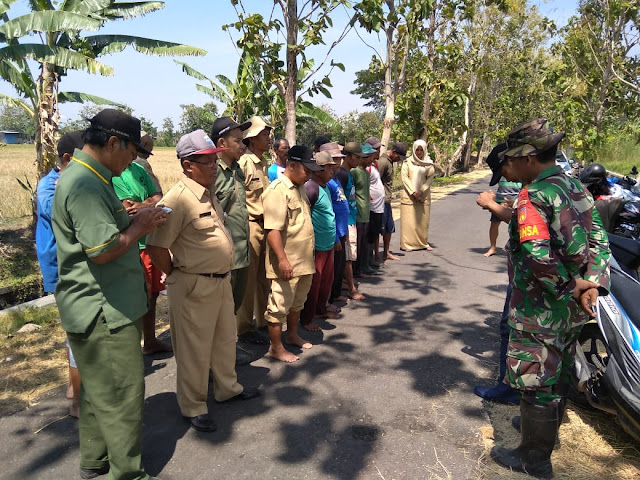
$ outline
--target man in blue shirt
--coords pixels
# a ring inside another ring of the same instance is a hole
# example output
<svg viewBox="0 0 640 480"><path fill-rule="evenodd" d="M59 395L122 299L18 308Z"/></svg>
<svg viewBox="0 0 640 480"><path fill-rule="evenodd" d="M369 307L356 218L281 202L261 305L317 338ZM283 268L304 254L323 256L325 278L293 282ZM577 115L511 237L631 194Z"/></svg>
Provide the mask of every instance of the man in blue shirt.
<svg viewBox="0 0 640 480"><path fill-rule="evenodd" d="M334 251L334 279L329 301L328 311L332 313L340 313L340 308L332 304L336 301L347 301L348 297L341 296L342 285L346 263L346 242L349 232L348 227L350 210L346 195L340 180L334 175L327 183L335 216L336 226L336 244L340 243L341 248ZM325 151L329 153L335 162L339 165L345 155L341 153L340 146L335 141L321 146L319 151ZM340 167L336 166L335 171Z"/></svg>
<svg viewBox="0 0 640 480"><path fill-rule="evenodd" d="M37 188L37 197L36 251L43 279L43 288L46 293L54 293L58 280L58 271L56 241L53 233L51 215L55 188L61 173L69 163L76 148L81 149L83 144L81 131L74 131L63 135L57 145L59 167L53 169L39 181ZM73 354L67 344L69 364L69 379L66 397L72 400L70 407L70 416L78 418L80 386L81 382Z"/></svg>
<svg viewBox="0 0 640 480"><path fill-rule="evenodd" d="M267 173L270 183L277 179L279 174L283 172L286 166L288 153L290 146L288 141L284 138L280 137L275 140L273 144L274 159L274 163L272 163L268 169Z"/></svg>
<svg viewBox="0 0 640 480"><path fill-rule="evenodd" d="M362 158L366 156L362 151L360 144L356 142L348 142L343 149L346 155L339 170L336 172L335 177L340 183L347 198L349 208L348 225L348 234L345 240L345 263L344 278L349 295L354 300L364 300L365 296L358 292L357 287L353 277L353 262L357 260L357 230L356 226L357 216L357 206L355 188L351 171L361 163Z"/></svg>

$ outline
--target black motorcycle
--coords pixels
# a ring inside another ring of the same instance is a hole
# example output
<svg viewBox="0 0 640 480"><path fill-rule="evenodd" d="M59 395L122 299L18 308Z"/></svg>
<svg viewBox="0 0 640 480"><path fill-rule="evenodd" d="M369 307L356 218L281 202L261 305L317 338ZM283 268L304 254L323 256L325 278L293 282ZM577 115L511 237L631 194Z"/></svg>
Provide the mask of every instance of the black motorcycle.
<svg viewBox="0 0 640 480"><path fill-rule="evenodd" d="M613 185L608 181L607 172L604 166L594 163L584 168L579 175L580 180L592 195L596 202L596 206L607 232L640 241L640 200L637 194L631 191L637 183L635 179L627 176L617 180L617 193L622 193L623 197L612 196Z"/></svg>
<svg viewBox="0 0 640 480"><path fill-rule="evenodd" d="M634 438L640 442L640 301L640 284L637 270L640 266L640 242L610 234L610 245L613 256L611 264L611 290L609 295L598 297L596 320L588 323L582 328L577 347L575 377L575 389L583 394L590 406L614 415L624 430ZM581 396L571 398L581 404Z"/></svg>

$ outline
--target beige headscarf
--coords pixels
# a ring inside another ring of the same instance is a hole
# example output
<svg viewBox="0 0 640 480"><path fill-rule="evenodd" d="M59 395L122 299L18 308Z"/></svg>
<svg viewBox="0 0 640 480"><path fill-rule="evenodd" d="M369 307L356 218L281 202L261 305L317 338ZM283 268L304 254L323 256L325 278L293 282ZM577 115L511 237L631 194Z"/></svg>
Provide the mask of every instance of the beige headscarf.
<svg viewBox="0 0 640 480"><path fill-rule="evenodd" d="M421 139L414 141L412 149L411 161L416 165L426 166L433 164L433 161L431 160L427 150L427 145L425 141ZM422 147L424 154L424 156L422 160L418 158L415 154L415 152L418 147Z"/></svg>
<svg viewBox="0 0 640 480"><path fill-rule="evenodd" d="M414 190L422 193L429 187L428 176L429 171L432 169L433 163L427 151L427 145L425 141L420 139L415 141L413 144L412 156L410 157L411 165L411 177ZM422 160L415 155L415 152L418 147L422 147L424 152L424 156Z"/></svg>

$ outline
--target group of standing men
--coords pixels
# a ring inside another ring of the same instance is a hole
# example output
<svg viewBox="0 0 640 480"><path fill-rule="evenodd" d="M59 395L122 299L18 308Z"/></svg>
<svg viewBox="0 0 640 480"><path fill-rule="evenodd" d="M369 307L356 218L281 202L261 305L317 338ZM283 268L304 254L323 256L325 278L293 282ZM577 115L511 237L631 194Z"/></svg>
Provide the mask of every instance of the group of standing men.
<svg viewBox="0 0 640 480"><path fill-rule="evenodd" d="M146 479L140 451L144 386L142 354L174 350L177 366L177 399L182 416L198 431L214 431L216 427L208 412L207 397L211 371L216 402L255 399L261 392L238 384L235 364L249 361L247 352L237 348L237 338L256 343L270 343L269 356L288 363L299 360L284 344L306 349L313 345L298 335L298 324L312 332L321 328L312 321L317 316L338 318L343 286L351 299L362 300L353 276L373 274L385 259L396 259L388 248L394 227L390 204L394 161L403 160L407 148L397 143L387 155L380 155L381 142L373 136L363 143L352 142L343 146L320 138L315 150L278 139L273 145L275 161L269 172L264 156L271 148L272 127L257 116L241 124L226 116L216 119L209 134L200 129L180 137L176 150L183 172L179 182L163 194L147 160L154 145L140 132L140 121L118 110L106 109L91 119L89 129L74 134L76 149L66 153L67 166L49 190L54 191L50 217L59 278L53 284L63 326L82 381L79 398L80 470L82 478L93 478L110 471L114 478ZM155 299L167 284L172 346L155 338ZM384 244L382 256L377 252L380 233Z"/></svg>

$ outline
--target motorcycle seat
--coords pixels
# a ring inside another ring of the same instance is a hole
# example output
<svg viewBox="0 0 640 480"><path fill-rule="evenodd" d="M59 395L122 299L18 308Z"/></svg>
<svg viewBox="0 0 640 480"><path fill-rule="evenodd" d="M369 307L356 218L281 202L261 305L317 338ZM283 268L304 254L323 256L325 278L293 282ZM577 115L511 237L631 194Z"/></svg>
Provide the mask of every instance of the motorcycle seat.
<svg viewBox="0 0 640 480"><path fill-rule="evenodd" d="M640 266L640 242L636 240L616 235L609 234L609 243L611 251L613 255L624 270L628 269L633 270L637 270Z"/></svg>
<svg viewBox="0 0 640 480"><path fill-rule="evenodd" d="M620 305L624 310L634 325L640 329L640 302L637 301L640 296L640 283L627 275L616 267L611 266L611 292Z"/></svg>

